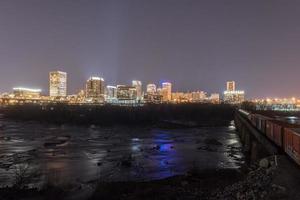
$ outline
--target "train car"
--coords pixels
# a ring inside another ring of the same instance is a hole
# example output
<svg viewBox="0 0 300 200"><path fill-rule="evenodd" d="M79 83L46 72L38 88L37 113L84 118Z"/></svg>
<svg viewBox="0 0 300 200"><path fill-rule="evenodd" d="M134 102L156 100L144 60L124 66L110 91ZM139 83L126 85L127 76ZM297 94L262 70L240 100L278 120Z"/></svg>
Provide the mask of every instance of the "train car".
<svg viewBox="0 0 300 200"><path fill-rule="evenodd" d="M259 130L264 134L266 134L266 125L268 120L271 120L271 118L263 115L257 114L255 114L254 117L255 127Z"/></svg>
<svg viewBox="0 0 300 200"><path fill-rule="evenodd" d="M284 141L284 132L285 128L300 128L300 125L294 124L289 124L289 123L277 120L267 120L266 125L266 136L271 140L277 145L281 147L283 147Z"/></svg>
<svg viewBox="0 0 300 200"><path fill-rule="evenodd" d="M246 118L250 121L251 121L253 113L252 115L252 113L242 109L240 109L238 110L241 115Z"/></svg>
<svg viewBox="0 0 300 200"><path fill-rule="evenodd" d="M246 118L250 120L250 117L251 113L245 110L241 109L239 109L239 112Z"/></svg>
<svg viewBox="0 0 300 200"><path fill-rule="evenodd" d="M284 126L282 126L282 122L281 122L277 120L268 120L266 126L266 136L271 140L277 145L281 147L282 147L283 143L283 132Z"/></svg>
<svg viewBox="0 0 300 200"><path fill-rule="evenodd" d="M256 125L255 114L250 114L249 119L250 117L251 124L256 127Z"/></svg>
<svg viewBox="0 0 300 200"><path fill-rule="evenodd" d="M285 128L284 131L284 150L299 166L300 164L300 128Z"/></svg>

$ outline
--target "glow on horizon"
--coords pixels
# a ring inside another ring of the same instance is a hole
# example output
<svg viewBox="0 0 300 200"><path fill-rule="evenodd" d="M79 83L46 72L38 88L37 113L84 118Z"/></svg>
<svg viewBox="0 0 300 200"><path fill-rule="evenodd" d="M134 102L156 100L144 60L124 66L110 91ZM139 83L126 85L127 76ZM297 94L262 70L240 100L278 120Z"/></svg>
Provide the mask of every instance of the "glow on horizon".
<svg viewBox="0 0 300 200"><path fill-rule="evenodd" d="M15 87L17 88L13 88L13 90L25 91L32 92L42 92L42 90L40 89L34 89L22 87Z"/></svg>
<svg viewBox="0 0 300 200"><path fill-rule="evenodd" d="M100 77L92 76L92 78L91 76L89 80L99 80L104 81L104 79Z"/></svg>

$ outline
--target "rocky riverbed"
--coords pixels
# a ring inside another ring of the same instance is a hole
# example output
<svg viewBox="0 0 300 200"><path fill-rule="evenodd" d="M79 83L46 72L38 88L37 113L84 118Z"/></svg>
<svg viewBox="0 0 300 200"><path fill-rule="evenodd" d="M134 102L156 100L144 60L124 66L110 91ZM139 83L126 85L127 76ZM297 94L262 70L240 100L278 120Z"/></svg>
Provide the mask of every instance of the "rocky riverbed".
<svg viewBox="0 0 300 200"><path fill-rule="evenodd" d="M125 200L155 199L160 200L176 199L181 200L194 200L198 199L211 200L230 200L275 199L297 199L297 197L292 198L288 197L286 186L278 184L274 179L281 169L278 165L276 159L273 155L272 157L265 158L254 164L249 167L244 167L240 169L201 170L194 168L189 171L184 175L175 176L160 180L140 182L112 182L98 181L89 183L90 188L93 188L88 195L82 196L87 190L86 186L78 187L70 192L69 188L65 187L60 188L49 186L41 190L15 190L7 188L0 190L1 195L0 199L19 199L20 194L25 199L31 200L46 199L81 199L83 198L91 200L101 199L116 200L124 199Z"/></svg>
<svg viewBox="0 0 300 200"><path fill-rule="evenodd" d="M143 199L196 199L221 200L233 200L237 199L241 200L260 199L284 199L286 192L286 187L273 183L273 177L278 171L274 157L270 157L261 160L260 162L251 165L251 167L238 170L225 170L194 172L187 173L185 176L179 176L155 182L137 183L118 183L106 184L100 183L95 193L90 199L112 198L110 199L128 199L132 200Z"/></svg>

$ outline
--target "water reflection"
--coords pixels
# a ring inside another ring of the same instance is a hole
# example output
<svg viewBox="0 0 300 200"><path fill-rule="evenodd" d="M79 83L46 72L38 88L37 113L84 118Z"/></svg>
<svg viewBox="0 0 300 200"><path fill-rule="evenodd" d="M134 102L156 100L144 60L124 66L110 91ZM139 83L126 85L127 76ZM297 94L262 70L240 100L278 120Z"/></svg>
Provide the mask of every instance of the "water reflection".
<svg viewBox="0 0 300 200"><path fill-rule="evenodd" d="M295 116L288 116L284 117L280 116L276 116L276 119L279 120L287 122L291 124L300 124L300 120L299 117Z"/></svg>
<svg viewBox="0 0 300 200"><path fill-rule="evenodd" d="M195 164L200 169L237 167L243 162L240 143L235 133L234 122L227 127L166 130L156 129L119 127L107 128L93 127L93 128L70 126L56 126L48 124L30 123L17 122L0 119L1 124L5 125L0 132L0 178L2 186L13 182L12 175L14 166L23 163L28 163L41 171L46 179L57 184L64 182L77 181L82 182L94 180L100 178L106 181L140 180L159 179L179 174L183 174ZM60 140L68 140L68 142L63 142Z"/></svg>

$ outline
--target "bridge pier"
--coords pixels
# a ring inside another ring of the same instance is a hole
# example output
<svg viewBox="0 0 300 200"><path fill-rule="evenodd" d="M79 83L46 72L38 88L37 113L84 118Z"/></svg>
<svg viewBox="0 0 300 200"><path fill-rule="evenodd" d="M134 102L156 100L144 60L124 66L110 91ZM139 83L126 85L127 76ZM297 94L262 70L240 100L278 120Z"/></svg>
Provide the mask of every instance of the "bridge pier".
<svg viewBox="0 0 300 200"><path fill-rule="evenodd" d="M248 119L244 118L239 112L236 112L234 121L236 126L237 132L243 145L243 149L245 154L248 159L249 162L253 162L265 157L272 155L278 154L279 153L279 149L271 142L267 139L265 135L255 128Z"/></svg>

